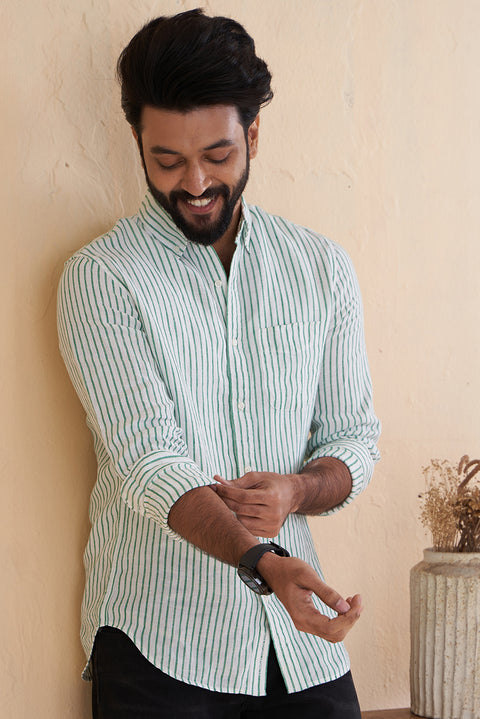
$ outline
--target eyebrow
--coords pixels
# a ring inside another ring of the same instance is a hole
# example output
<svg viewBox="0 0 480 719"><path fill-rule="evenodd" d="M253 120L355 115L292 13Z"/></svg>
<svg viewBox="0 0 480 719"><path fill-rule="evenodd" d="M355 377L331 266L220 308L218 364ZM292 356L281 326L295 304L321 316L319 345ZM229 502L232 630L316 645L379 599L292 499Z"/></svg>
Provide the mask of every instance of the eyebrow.
<svg viewBox="0 0 480 719"><path fill-rule="evenodd" d="M203 151L209 151L220 148L230 147L234 145L234 141L227 139L222 139L204 148L203 147ZM150 148L150 152L155 155L160 154L181 155L181 153L176 151L159 145L156 145Z"/></svg>

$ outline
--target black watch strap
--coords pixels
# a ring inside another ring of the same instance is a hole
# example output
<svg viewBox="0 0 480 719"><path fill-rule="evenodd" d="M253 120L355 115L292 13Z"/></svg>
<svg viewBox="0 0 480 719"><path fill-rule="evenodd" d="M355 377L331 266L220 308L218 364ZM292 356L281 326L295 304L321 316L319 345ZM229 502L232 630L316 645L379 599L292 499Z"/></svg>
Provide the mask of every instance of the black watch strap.
<svg viewBox="0 0 480 719"><path fill-rule="evenodd" d="M273 542L266 543L260 544L249 549L242 557L239 562L239 566L243 566L253 570L255 569L258 562L263 555L268 552L273 552L278 555L286 557L290 556L288 551Z"/></svg>
<svg viewBox="0 0 480 719"><path fill-rule="evenodd" d="M258 594L267 595L273 592L256 568L257 563L264 554L268 552L273 552L278 555L284 557L289 557L290 555L288 551L272 541L254 546L248 550L242 557L239 562L238 569L238 573L243 582L253 591Z"/></svg>

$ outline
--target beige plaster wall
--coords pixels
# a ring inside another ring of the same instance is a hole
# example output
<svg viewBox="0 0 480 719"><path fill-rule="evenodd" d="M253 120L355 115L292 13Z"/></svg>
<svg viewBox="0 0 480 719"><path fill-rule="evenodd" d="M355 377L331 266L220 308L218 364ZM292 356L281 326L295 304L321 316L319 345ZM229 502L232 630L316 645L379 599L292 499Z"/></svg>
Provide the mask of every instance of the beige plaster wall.
<svg viewBox="0 0 480 719"><path fill-rule="evenodd" d="M326 234L348 248L356 265L364 297L367 336L377 409L383 421L382 459L369 490L351 507L332 518L311 521L328 580L344 593L361 591L367 609L347 640L363 709L408 705L408 573L427 541L417 519L417 495L422 486L421 467L434 456L456 459L465 452L478 457L480 376L478 275L480 262L479 135L480 3L472 0L213 0L204 4L211 13L231 14L247 26L273 70L276 99L263 113L261 149L247 193L248 199ZM0 140L2 167L0 221L2 227L1 306L2 315L0 472L2 477L1 502L0 689L2 717L49 719L89 717L89 687L78 679L84 661L78 638L78 617L83 581L82 553L88 531L87 508L96 466L81 411L58 355L55 324L55 291L63 262L74 250L108 228L118 216L135 210L144 186L132 139L120 113L113 69L119 50L145 20L196 6L191 0L3 0L0 7L2 129Z"/></svg>

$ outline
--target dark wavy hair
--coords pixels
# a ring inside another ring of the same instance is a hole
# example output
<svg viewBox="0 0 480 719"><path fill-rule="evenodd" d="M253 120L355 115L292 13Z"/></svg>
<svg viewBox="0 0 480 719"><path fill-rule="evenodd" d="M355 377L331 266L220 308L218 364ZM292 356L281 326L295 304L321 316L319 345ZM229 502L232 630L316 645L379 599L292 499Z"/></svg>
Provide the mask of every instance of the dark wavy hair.
<svg viewBox="0 0 480 719"><path fill-rule="evenodd" d="M142 108L146 105L183 112L207 106L222 105L235 105L245 133L261 108L272 99L271 75L265 62L256 56L254 41L239 23L226 17L207 17L200 8L168 17L159 17L149 22L135 35L119 57L117 71L121 86L122 107L126 118L140 137Z"/></svg>

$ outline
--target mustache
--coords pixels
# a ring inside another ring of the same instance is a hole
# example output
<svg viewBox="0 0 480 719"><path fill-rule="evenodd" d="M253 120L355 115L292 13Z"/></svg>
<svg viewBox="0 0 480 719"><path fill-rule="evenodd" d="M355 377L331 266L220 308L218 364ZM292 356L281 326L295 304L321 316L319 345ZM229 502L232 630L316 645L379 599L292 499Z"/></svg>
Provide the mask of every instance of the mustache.
<svg viewBox="0 0 480 719"><path fill-rule="evenodd" d="M218 195L222 196L226 199L228 199L230 195L229 188L225 185L221 185L216 187L207 188L201 195L197 196L191 194L184 190L171 191L169 198L171 202L194 200L203 199L210 199Z"/></svg>

